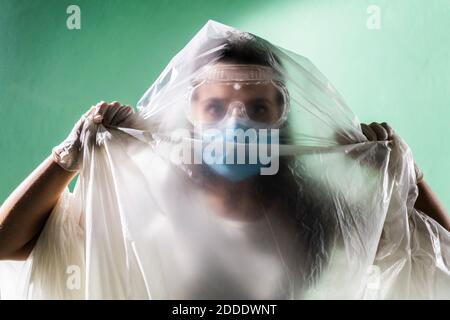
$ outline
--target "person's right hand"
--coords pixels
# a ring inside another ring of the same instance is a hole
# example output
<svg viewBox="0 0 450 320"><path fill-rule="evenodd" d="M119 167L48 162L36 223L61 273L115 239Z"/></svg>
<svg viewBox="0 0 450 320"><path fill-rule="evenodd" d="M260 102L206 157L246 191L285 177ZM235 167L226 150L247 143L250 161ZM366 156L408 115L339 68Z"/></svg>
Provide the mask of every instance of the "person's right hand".
<svg viewBox="0 0 450 320"><path fill-rule="evenodd" d="M55 162L68 171L77 171L81 168L82 162L82 152L83 146L82 135L85 131L85 129L91 126L95 129L100 123L107 128L120 127L130 127L132 116L134 113L133 109L129 106L125 106L116 101L109 104L103 101L102 101L89 109L86 113L82 115L78 122L77 122L68 136L61 144L53 148L52 153Z"/></svg>

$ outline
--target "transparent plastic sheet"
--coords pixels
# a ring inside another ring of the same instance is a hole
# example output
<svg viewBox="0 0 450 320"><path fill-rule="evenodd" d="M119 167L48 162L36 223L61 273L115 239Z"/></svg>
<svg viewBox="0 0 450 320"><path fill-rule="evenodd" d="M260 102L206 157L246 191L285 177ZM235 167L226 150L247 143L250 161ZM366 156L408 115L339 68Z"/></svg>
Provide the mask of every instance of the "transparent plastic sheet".
<svg viewBox="0 0 450 320"><path fill-rule="evenodd" d="M325 77L305 58L273 45L262 39L210 20L170 63L138 103L138 110L133 128L107 128L93 125L85 130L84 164L73 194L64 193L47 224L29 260L22 267L21 284L15 295L8 294L7 285L13 278L1 279L0 288L3 297L67 299L224 299L369 299L450 298L450 234L434 221L413 208L417 193L411 150L400 138L386 142L368 142L361 131L359 121ZM277 174L260 175L238 182L230 182L212 173L204 165L180 162L178 156L180 150L190 150L198 139L186 118L187 91L203 66L218 64L230 40L252 42L262 53L269 55L272 68L282 75L290 100L287 124L279 130L279 160ZM81 283L76 289L67 284L74 266L81 274Z"/></svg>

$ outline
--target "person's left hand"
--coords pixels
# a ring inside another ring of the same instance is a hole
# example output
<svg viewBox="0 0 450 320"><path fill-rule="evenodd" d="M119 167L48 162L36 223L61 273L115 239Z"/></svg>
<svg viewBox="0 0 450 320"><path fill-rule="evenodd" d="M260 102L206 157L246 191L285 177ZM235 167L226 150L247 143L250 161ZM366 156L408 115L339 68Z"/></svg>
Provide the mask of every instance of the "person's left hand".
<svg viewBox="0 0 450 320"><path fill-rule="evenodd" d="M373 122L369 125L362 123L361 124L361 128L363 133L369 141L388 141L393 139L395 133L393 129L385 122L379 123Z"/></svg>
<svg viewBox="0 0 450 320"><path fill-rule="evenodd" d="M362 132L367 139L372 142L377 141L393 141L393 143L400 140L396 137L398 137L393 129L385 122L379 123L373 122L369 125L361 123ZM414 161L414 167L416 178L418 184L423 178L423 173Z"/></svg>

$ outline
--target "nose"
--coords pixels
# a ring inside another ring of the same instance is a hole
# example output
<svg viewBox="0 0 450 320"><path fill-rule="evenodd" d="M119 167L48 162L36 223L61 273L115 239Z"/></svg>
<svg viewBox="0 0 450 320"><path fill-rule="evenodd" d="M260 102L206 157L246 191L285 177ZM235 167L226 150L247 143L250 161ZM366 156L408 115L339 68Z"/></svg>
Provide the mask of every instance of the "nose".
<svg viewBox="0 0 450 320"><path fill-rule="evenodd" d="M244 111L245 106L242 102L238 101L232 101L229 106L230 111L230 116L233 117L241 117L245 116Z"/></svg>

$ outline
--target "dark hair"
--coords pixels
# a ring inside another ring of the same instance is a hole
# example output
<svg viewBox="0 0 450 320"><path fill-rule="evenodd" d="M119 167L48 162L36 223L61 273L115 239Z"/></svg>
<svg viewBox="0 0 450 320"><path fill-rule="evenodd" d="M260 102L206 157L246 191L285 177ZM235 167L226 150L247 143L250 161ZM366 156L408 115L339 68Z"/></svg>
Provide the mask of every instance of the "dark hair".
<svg viewBox="0 0 450 320"><path fill-rule="evenodd" d="M208 42L208 45L202 46L198 49L198 55L192 63L192 72L194 73L207 64L215 63L250 64L265 66L270 67L281 75L283 66L280 58L275 52L276 48L263 39L248 33L242 32L231 32L226 39L219 39L211 40L212 44Z"/></svg>
<svg viewBox="0 0 450 320"><path fill-rule="evenodd" d="M227 63L246 64L252 64L272 67L277 70L281 64L281 60L274 51L272 46L264 40L247 33L237 33L231 35L226 41L220 53L220 57L218 61Z"/></svg>

